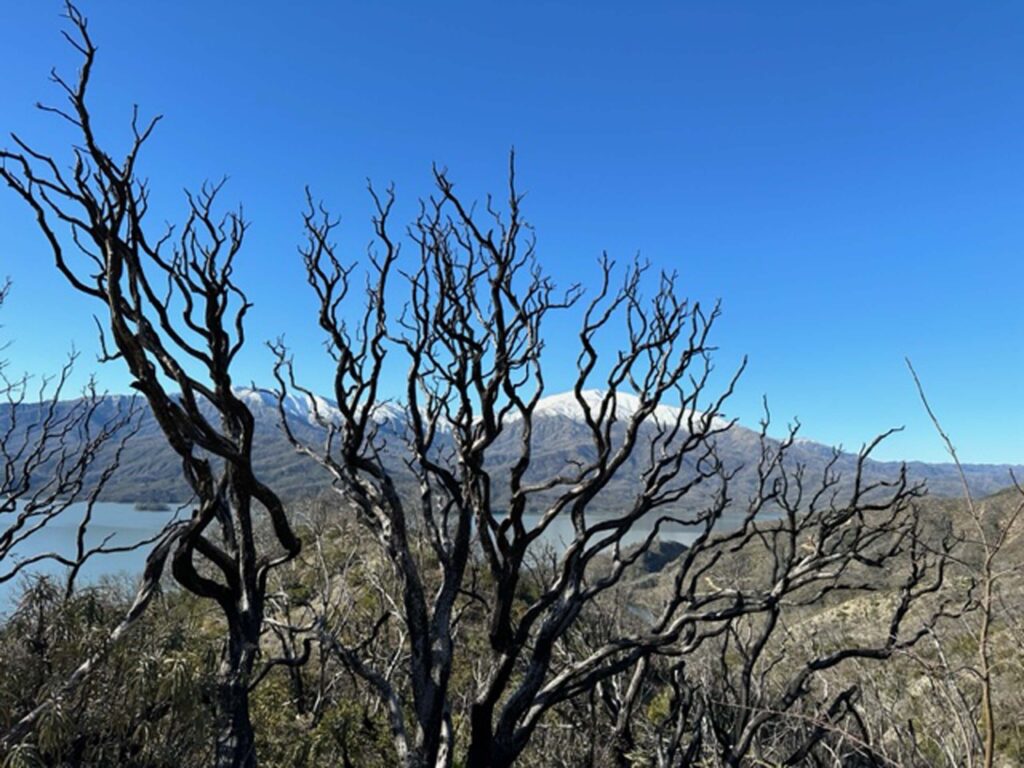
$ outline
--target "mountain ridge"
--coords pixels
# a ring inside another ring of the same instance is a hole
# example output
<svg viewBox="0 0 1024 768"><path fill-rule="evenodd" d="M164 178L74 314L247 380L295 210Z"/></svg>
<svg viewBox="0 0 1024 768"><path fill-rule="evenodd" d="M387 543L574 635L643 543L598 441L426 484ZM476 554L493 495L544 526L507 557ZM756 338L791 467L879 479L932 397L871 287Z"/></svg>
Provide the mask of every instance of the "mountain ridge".
<svg viewBox="0 0 1024 768"><path fill-rule="evenodd" d="M257 421L254 462L260 477L287 499L314 496L330 486L328 474L308 457L300 456L289 443L280 427L277 395L268 390L249 387L235 390ZM187 493L176 458L167 446L154 418L143 403L138 433L131 438L119 469L107 487L103 498L110 501L163 502L180 500ZM529 480L553 477L575 462L593 458L581 406L572 391L543 396L537 404L532 424L533 458ZM724 431L715 436L716 444L725 464L738 472L731 486L733 498L741 502L752 489L752 473L760 450L760 434L756 431L715 416L711 428ZM323 442L325 424L336 423L340 416L336 403L327 397L298 394L284 398L285 413L297 438L315 447ZM407 412L402 404L382 400L373 416L387 445L385 461L410 493L416 484L401 462L402 439ZM906 461L910 481L924 481L932 495L951 498L963 494L954 464ZM612 513L632 500L643 467L640 449L592 508L597 513ZM1010 470L1024 477L1024 467L1008 464L965 464L964 469L973 492L983 497L1011 485ZM517 418L507 418L503 432L488 453L489 470L498 479L503 468L510 467L519 454ZM788 449L792 461L805 464L809 478L819 477L833 457L834 448L801 437ZM650 431L672 424L680 414L679 407L661 403L641 426ZM615 407L618 435L640 401L630 393L617 393ZM866 465L868 479L893 478L904 462L870 460ZM104 394L96 415L97 420L108 418L130 395ZM848 476L856 464L856 454L841 453L833 469ZM602 390L584 390L581 395L589 408L598 408ZM27 403L19 405L21 425L30 424L32 409L44 407ZM692 410L681 415L684 428L690 418L696 423L706 415ZM710 490L689 496L691 505L708 501ZM0 428L8 422L11 405L0 405ZM495 492L495 503L502 504L505 500L500 489ZM71 407L81 399L63 401L60 407ZM100 454L100 467L111 453Z"/></svg>

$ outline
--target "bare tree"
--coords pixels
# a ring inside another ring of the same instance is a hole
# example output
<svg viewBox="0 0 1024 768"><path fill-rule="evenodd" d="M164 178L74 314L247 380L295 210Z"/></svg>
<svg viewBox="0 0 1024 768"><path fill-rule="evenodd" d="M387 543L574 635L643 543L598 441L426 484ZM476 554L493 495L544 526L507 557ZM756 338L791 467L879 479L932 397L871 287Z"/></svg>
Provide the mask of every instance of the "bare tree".
<svg viewBox="0 0 1024 768"><path fill-rule="evenodd" d="M686 734L687 718L701 717L701 742L714 743L724 763L738 766L777 719L807 700L814 675L854 658L883 659L921 637L928 622L907 628L913 606L942 583L942 560L917 546L918 522L908 503L920 492L901 471L892 481L868 481L864 470L878 439L863 449L844 487L830 466L815 482L785 462L794 434L779 443L768 440L766 419L753 493L738 500L732 484L739 469L722 458L719 443L733 426L721 413L742 369L713 388L711 331L719 312L683 298L673 274L658 275L648 299L646 266L636 262L620 272L607 257L601 262L597 292L587 299L577 285L560 294L538 266L512 168L505 214L488 202L484 216L462 200L444 171L435 170L436 192L409 231L415 255L405 267L390 225L394 194L374 195L376 244L354 326L348 323L350 275L331 239L338 222L310 198L302 256L334 362L335 412L298 384L286 348L274 343L282 426L295 447L327 467L344 506L375 540L376 560L387 563L357 637L350 632L353 616L329 598L298 603L268 587L272 572L299 556L300 545L280 499L253 470L254 416L233 390L232 363L245 342L244 320L250 304L232 274L247 228L241 212L214 213L220 184L187 196L188 214L179 228L148 229L148 186L136 176L137 159L157 123L133 117L131 146L115 161L94 133L86 95L96 52L83 17L69 4L70 41L84 62L74 83L53 74L69 106L42 108L71 124L81 138L69 171L19 138L0 155L0 175L33 211L60 271L74 289L102 304L101 339L105 360L123 362L179 460L196 501L191 519L171 529L150 558L140 595L151 593L169 555L175 579L186 589L219 605L226 627L217 691L216 765L225 768L257 763L248 693L273 668L297 669L313 656L306 639L315 636L320 660L332 658L362 683L385 712L395 750L402 765L504 768L516 762L551 715L625 678L614 736L628 744L630 719L651 668L727 644L742 657L728 717L674 665L676 742L662 745L669 764L699 753ZM780 692L759 687L761 663L786 611L864 586L863 570L888 568L899 559L905 575L882 637L825 650L791 673ZM544 341L551 319L572 312L580 316L571 403L581 416L584 448L577 459L549 473L536 462L536 412L545 390ZM666 525L686 526L694 538L672 566L663 598L589 645L577 642L582 621L617 593ZM398 445L382 431L381 388L389 355L407 365L404 433ZM327 436L323 446L307 445L292 429L284 405L292 388L306 394ZM542 568L537 552L556 522L569 521L572 540ZM728 567L755 547L766 553L761 580L746 580ZM616 481L628 476L631 492L616 512L598 515L594 509ZM470 651L460 632L471 621L481 622L487 643ZM390 312L391 284L397 274L409 293L403 312ZM841 693L821 705L824 718L838 718L850 696ZM452 689L453 674L470 669L473 683L467 697ZM281 654L260 661L260 645L272 637ZM642 522L650 526L637 545L626 546ZM332 597L328 573L320 597ZM495 463L498 446L512 459Z"/></svg>
<svg viewBox="0 0 1024 768"><path fill-rule="evenodd" d="M778 491L773 503L782 519L753 520L745 532L726 533L690 548L706 550L697 558L716 557L709 567L691 566L704 582L694 591L711 594L727 585L741 599L764 603L725 621L707 621L703 643L675 646L598 685L605 716L597 734L612 742L616 764L626 766L644 758L660 766L768 764L796 765L830 751L839 755L823 764L847 765L851 755L865 765L874 765L880 733L865 730L857 706L860 696L856 675L837 673L841 666L889 659L917 643L944 616L956 615L958 606L948 605L941 594L948 542L938 542L937 551L922 546L920 514L911 506L917 490L909 488L884 509L871 504L841 523L850 508L836 502L840 479L828 466L821 477L810 477L805 468L783 460L795 433L775 447L767 437L767 419L762 426L761 479L751 504L770 486ZM582 657L623 634L622 624L638 624L638 608L657 602L648 583L623 595L631 609L600 610L578 621L571 652ZM873 494L858 479L846 502L856 508ZM801 569L801 561L819 572L801 587L786 580ZM818 547L830 552L831 563L815 562ZM873 444L862 451L858 464L864 464ZM661 583L669 600L676 587ZM662 578L681 575L670 567ZM894 499L888 493L874 500Z"/></svg>
<svg viewBox="0 0 1024 768"><path fill-rule="evenodd" d="M919 377L908 358L907 364L923 405L960 476L970 531L960 532L963 545L958 553L957 564L966 568L972 583L972 594L976 590L976 623L968 628L977 649L976 663L965 668L980 686L979 706L981 725L981 766L991 768L995 762L998 724L993 699L995 677L1000 664L995 658L994 627L999 618L999 595L1003 582L1024 572L1024 566L1017 562L1008 562L1003 552L1012 534L1017 533L1018 521L1024 518L1024 489L1011 473L1008 479L1017 491L1018 497L1005 514L996 516L992 505L975 500L955 446L931 406ZM952 680L962 676L949 669L940 647L939 660L945 672L953 672ZM963 692L956 690L958 702L964 702Z"/></svg>
<svg viewBox="0 0 1024 768"><path fill-rule="evenodd" d="M130 542L114 541L111 533L96 542L91 530L95 508L137 428L139 413L134 397L107 402L91 381L79 399L63 400L76 356L72 354L56 376L43 379L35 389L29 376L11 376L7 360L0 360L0 585L8 582L42 564L59 564L66 568L62 595L66 601L74 591L82 568L94 557L136 550L157 543L147 559L145 576L128 611L97 651L84 658L64 683L30 706L12 727L0 736L0 748L9 749L25 737L44 713L75 690L142 614L155 592L166 551L170 527L149 538ZM74 545L70 548L33 546L52 526L74 524ZM0 306L7 298L10 282L0 285Z"/></svg>
<svg viewBox="0 0 1024 768"><path fill-rule="evenodd" d="M517 761L547 713L626 672L642 677L648 659L692 654L710 639L730 635L735 649L741 622L752 632L742 643L748 662L738 682L741 714L715 734L727 765L738 765L766 725L806 696L809 678L850 658L885 658L921 637L925 629L903 632L904 621L916 601L942 584L942 565L915 545L919 525L908 504L921 491L902 472L891 481L866 481L865 466L881 437L863 449L844 493L832 463L815 484L784 461L794 434L780 444L763 437L757 489L740 508L730 493L736 470L718 456L718 438L733 426L720 412L740 372L712 394L710 332L718 314L680 297L674 275L661 274L650 300L643 297L645 266L635 263L619 275L609 259L602 260L598 293L582 306L573 402L586 426L587 457L550 476L532 470L534 413L544 391L542 356L547 316L580 304L583 293L576 285L560 295L534 260L534 244L521 213L513 166L505 215L488 202L484 218L459 198L445 171L435 171L437 195L425 202L409 236L419 255L401 273L409 292L404 311L396 318L388 314L390 282L399 265L399 246L389 230L393 194L374 194L376 246L371 252L364 313L353 321L347 313L351 271L331 242L337 221L311 200L305 218L308 240L302 252L334 363L337 412L315 409L327 436L324 446L307 446L281 419L296 449L317 458L330 471L342 500L376 537L398 580L399 597L378 624L398 623L406 645L405 689L356 646L341 652L352 670L387 703L395 749L407 766L448 766L456 755L466 766L507 766ZM908 572L884 636L871 644L849 643L808 661L767 710L755 696L755 667L787 604L812 604L861 584L860 567L881 568L902 557ZM671 590L645 620L576 655L565 650L582 615L613 591L669 522L689 526L696 538L675 565ZM457 622L474 603L486 615L488 655L473 660L478 674L462 745L457 746L450 679L460 660ZM379 392L387 355L396 353L409 368L404 407L408 425L396 467L394 446L381 431ZM533 572L528 559L554 520L570 519L574 536L536 590L521 589ZM768 553L764 583L731 583L714 577L725 556L758 545ZM599 516L587 513L615 478L635 472L635 494L618 513ZM315 404L315 394L297 384L288 351L275 344L282 417L287 391L297 389ZM488 455L501 438L515 456L496 468ZM627 535L643 520L654 524L638 546L626 548ZM738 527L728 532L719 524L727 511L741 511ZM627 341L607 358L607 337L622 331Z"/></svg>
<svg viewBox="0 0 1024 768"><path fill-rule="evenodd" d="M71 124L79 136L70 171L14 135L16 150L0 152L0 175L30 207L51 248L57 267L74 289L96 300L106 314L100 328L105 360L121 360L133 377L132 386L143 395L169 445L177 454L196 503L190 521L174 529L171 543L173 576L186 590L217 603L227 624L216 699L217 727L216 766L252 766L257 761L248 706L250 678L258 656L268 573L297 554L300 547L278 496L255 476L252 463L254 417L232 388L231 366L245 339L243 322L250 305L232 277L234 259L241 248L247 225L240 211L218 216L214 208L220 184L187 195L188 214L179 228L161 228L151 235L147 218L149 189L136 175L136 161L159 118L140 124L137 109L132 118L132 142L119 161L106 151L94 131L87 96L96 51L83 16L69 3L66 14L73 30L64 36L83 58L78 78L70 82L54 71L52 78L67 98L67 107L40 107ZM255 529L265 519L274 533L271 545L262 547ZM67 248L59 229L69 234L73 245ZM152 575L159 576L163 562L153 563Z"/></svg>
<svg viewBox="0 0 1024 768"><path fill-rule="evenodd" d="M295 720L311 733L329 721L343 766L394 764L381 712L386 705L374 691L358 684L350 670L354 658L370 660L386 680L398 682L407 652L400 625L382 626L381 620L397 599L394 577L370 545L367 532L347 515L339 515L333 499L318 499L295 516L304 542L303 554L275 573L268 596L267 638L264 644L275 649L275 655L266 659L254 684L277 668L284 668Z"/></svg>
<svg viewBox="0 0 1024 768"><path fill-rule="evenodd" d="M98 544L86 538L96 502L119 463L120 455L130 435L136 412L130 402L120 402L106 415L102 396L91 382L80 399L63 401L76 355L72 354L56 376L43 378L35 388L29 375L10 376L6 360L0 360L0 553L0 584L8 583L37 564L57 563L69 569L64 592L70 595L81 568L94 556L132 548L120 542L112 546L110 535ZM44 547L41 552L26 548L41 538L58 517L61 525L76 521L75 545L72 551ZM8 296L9 282L0 286L0 307ZM110 460L101 466L100 454L110 448Z"/></svg>

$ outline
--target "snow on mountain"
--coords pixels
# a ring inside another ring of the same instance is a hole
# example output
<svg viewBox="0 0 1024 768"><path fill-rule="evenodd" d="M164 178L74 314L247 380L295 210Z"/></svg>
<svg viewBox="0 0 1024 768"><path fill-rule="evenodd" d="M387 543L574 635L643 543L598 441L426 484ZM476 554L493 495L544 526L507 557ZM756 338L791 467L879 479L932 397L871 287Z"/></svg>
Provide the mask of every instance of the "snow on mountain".
<svg viewBox="0 0 1024 768"><path fill-rule="evenodd" d="M187 494L179 469L180 461L166 443L159 426L144 402L140 402L140 427L122 461L122 470L105 491L105 499L131 501L175 501ZM320 490L324 481L304 457L299 456L277 428L279 418L277 398L272 393L254 388L237 390L238 395L250 407L262 428L255 453L257 470L285 496L297 498ZM561 474L567 465L593 460L592 446L585 429L580 429L582 411L572 392L545 396L537 407L531 472L541 480ZM738 498L756 490L760 442L757 432L739 427L717 438L719 454L729 467L743 467L732 483L733 494ZM826 471L841 471L847 478L857 471L857 454L842 453L837 464L830 447L801 439L790 454L792 461L804 465L809 476ZM324 416L338 418L337 406L326 397L309 398L297 393L285 401L285 411L303 428L299 438L320 445L313 404ZM642 445L631 461L595 503L604 511L615 512L635 494L634 482L644 468L647 453ZM955 465L913 463L907 466L911 482L926 481L931 494L954 497L962 493L961 481ZM401 474L405 410L400 403L382 402L374 415L381 424L380 436L389 446L388 458ZM982 496L1007 487L1010 467L1003 465L964 465L972 491ZM511 419L503 436L493 444L488 460L497 478L519 458L519 432ZM47 403L18 405L20 430L32 429L46 414ZM864 467L866 482L888 478L900 470L898 464L870 461ZM616 417L620 424L640 407L637 397L621 392L616 398ZM96 418L105 421L123 397L107 395ZM679 413L678 406L662 405L651 418L661 420L674 419ZM588 390L581 395L586 403L597 407L603 393L599 390ZM10 404L0 402L0 421L10 426ZM451 445L445 437L437 445L442 452ZM61 408L75 407L75 401L63 401ZM1020 477L1024 474L1024 467L1014 467Z"/></svg>
<svg viewBox="0 0 1024 768"><path fill-rule="evenodd" d="M534 412L535 417L557 416L578 421L584 421L583 409L573 390L541 398L538 402ZM638 411L641 405L641 399L633 394L619 391L615 394L614 414L617 421L626 422ZM661 404L646 418L650 424L672 425L682 412L679 407ZM595 418L607 391L598 389L582 390L581 396ZM728 421L715 417L712 423L713 428L721 428L727 425ZM703 414L693 411L694 419L699 419Z"/></svg>
<svg viewBox="0 0 1024 768"><path fill-rule="evenodd" d="M312 396L302 393L293 393L284 396L284 409L288 416L314 426L325 423L338 423L341 419L341 414L336 402L318 395ZM247 388L237 388L234 393L256 413L269 409L276 413L278 409L278 396L270 391ZM404 408L386 401L377 404L374 409L373 417L376 422L381 424L393 421L403 421L405 417Z"/></svg>
<svg viewBox="0 0 1024 768"><path fill-rule="evenodd" d="M314 397L299 393L286 395L284 402L285 411L294 419L313 425L325 422L338 422L341 417L337 404L333 401L318 395ZM544 397L539 400L534 412L534 419L558 417L584 422L583 410L574 392L570 391ZM265 390L238 388L235 394L255 411L271 411L276 415L278 407L277 395ZM614 412L616 421L626 423L640 407L641 401L638 396L625 392L617 392L615 399ZM374 420L381 424L392 422L399 423L406 421L406 412L404 406L388 401L377 404L374 413ZM646 418L649 424L672 425L682 411L679 407L661 404ZM597 388L581 391L581 396L596 417L606 392ZM713 421L713 428L723 428L728 422L716 417ZM515 421L519 415L514 411L509 417L509 421ZM693 413L695 419L703 416L699 411Z"/></svg>

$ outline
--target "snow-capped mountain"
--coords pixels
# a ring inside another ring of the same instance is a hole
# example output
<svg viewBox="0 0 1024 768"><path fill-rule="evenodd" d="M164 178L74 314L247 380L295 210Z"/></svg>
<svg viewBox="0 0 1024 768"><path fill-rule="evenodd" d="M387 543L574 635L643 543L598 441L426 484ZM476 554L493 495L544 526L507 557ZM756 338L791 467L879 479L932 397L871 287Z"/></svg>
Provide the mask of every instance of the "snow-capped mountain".
<svg viewBox="0 0 1024 768"><path fill-rule="evenodd" d="M533 415L536 420L559 417L585 424L585 416L581 399L591 411L592 417L596 419L608 391L597 389L588 389L581 392L579 398L571 391L544 396L537 402ZM284 409L290 419L312 425L337 424L341 422L341 413L335 401L319 395L312 396L304 393L289 393L283 398ZM279 405L277 393L262 389L237 388L234 393L258 416L279 417ZM654 425L672 425L682 416L684 425L692 417L696 425L704 415L697 410L684 414L681 408L661 403L645 420ZM617 391L608 408L615 421L622 423L628 422L640 408L641 400L635 394ZM405 406L389 401L382 401L374 407L373 419L379 423L404 423L407 417ZM711 425L716 429L724 428L728 423L720 418L714 418ZM509 415L508 422L514 422L520 415L514 409Z"/></svg>
<svg viewBox="0 0 1024 768"><path fill-rule="evenodd" d="M283 401L284 410L290 420L294 420L313 426L341 423L342 415L336 402L323 396L300 393L287 393ZM279 402L277 393L262 389L244 388L235 388L234 393L247 405L257 418L279 418ZM374 420L379 423L402 422L405 418L404 408L388 401L375 404L373 415Z"/></svg>
<svg viewBox="0 0 1024 768"><path fill-rule="evenodd" d="M254 452L255 468L262 479L286 498L314 495L330 485L327 474L307 458L298 455L281 430L277 396L266 390L247 387L236 392L256 418L258 432ZM528 481L535 481L563 475L571 467L594 460L596 450L579 401L573 392L545 395L535 407L531 436L532 453ZM182 499L184 491L179 460L169 448L154 418L144 411L139 430L123 454L121 468L107 488L107 499L129 501L166 501ZM741 501L752 491L760 445L759 433L737 424L715 437L718 456L737 473L730 484L730 496ZM338 405L326 397L311 397L298 393L287 396L283 407L293 431L305 444L322 447L326 433L324 424L339 423ZM380 427L377 438L385 461L412 493L415 488L404 467L406 413L401 403L381 402L373 414ZM518 459L521 439L519 420L511 414L500 437L487 450L487 466L492 479L495 503L502 504L505 472ZM641 445L596 501L595 509L617 510L634 496L649 454ZM912 480L926 480L932 493L956 497L961 491L955 468L947 464L913 463L907 466ZM973 490L981 496L1010 484L1008 465L969 465L965 467ZM791 459L806 465L806 477L818 477L832 458L832 449L816 442L800 440L790 450ZM641 440L650 440L680 416L678 405L662 404L641 425ZM628 393L617 393L612 441L620 440L626 425L639 406L639 399ZM897 476L897 463L869 462L866 473L871 480ZM122 396L106 397L96 417L103 421L115 413ZM580 396L596 415L605 392L587 389ZM849 476L855 464L855 456L844 454L833 468ZM39 406L21 405L18 423L25 429L33 424L32 409ZM0 426L6 424L8 406L0 404ZM701 413L683 414L684 430L691 416L697 423ZM451 435L442 429L438 438L442 448ZM728 425L718 418L710 425L718 431ZM1016 467L1019 476L1024 475L1024 468ZM688 498L699 503L699 494Z"/></svg>
<svg viewBox="0 0 1024 768"><path fill-rule="evenodd" d="M592 418L596 418L607 395L607 391L598 389L581 390L579 397L572 391L542 397L538 402L534 411L534 418L562 417L585 423L585 416L581 399L591 412ZM645 421L660 426L672 426L681 416L684 426L692 418L695 424L699 424L704 415L698 411L684 413L680 407L662 403L655 408ZM609 409L617 422L628 422L641 407L641 398L629 392L616 392ZM719 429L726 427L728 422L715 416L711 423L712 428Z"/></svg>

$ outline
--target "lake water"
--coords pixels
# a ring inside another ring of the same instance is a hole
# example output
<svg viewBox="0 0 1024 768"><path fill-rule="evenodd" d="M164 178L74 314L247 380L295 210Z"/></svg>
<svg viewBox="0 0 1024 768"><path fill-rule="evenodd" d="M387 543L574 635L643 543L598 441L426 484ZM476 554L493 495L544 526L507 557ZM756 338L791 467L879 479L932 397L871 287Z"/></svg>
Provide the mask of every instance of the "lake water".
<svg viewBox="0 0 1024 768"><path fill-rule="evenodd" d="M86 540L87 545L97 545L110 535L108 546L124 546L156 535L175 515L174 508L167 511L145 511L136 509L133 504L100 502L95 505ZM85 505L75 503L20 545L12 556L17 559L51 551L67 556L75 553L77 530ZM151 546L147 546L135 551L98 555L88 560L78 576L79 584L94 581L101 576L122 573L134 575L141 573ZM0 585L0 613L7 613L12 606L12 601L20 590L19 584L23 579L21 575ZM64 575L68 569L56 563L44 562L28 567L24 573ZM6 573L10 567L0 565L0 573Z"/></svg>
<svg viewBox="0 0 1024 768"><path fill-rule="evenodd" d="M182 517L190 514L187 509L179 513L173 507L167 511L149 511L136 509L132 503L97 503L87 538L87 544L99 544L106 536L112 536L107 546L123 546L151 537L159 532L176 514ZM20 557L27 557L52 550L69 556L74 551L78 525L84 506L73 505L26 541L15 553ZM84 584L106 575L123 574L135 576L142 572L151 545L129 552L99 555L89 560L79 574L78 583ZM572 523L567 515L553 521L538 542L542 546L546 544L557 551L563 550L573 537ZM0 614L9 613L24 577L20 576L0 585ZM697 534L694 529L676 525L666 525L658 532L661 540L691 543ZM641 520L622 538L625 546L644 540L651 531L651 523ZM58 575L66 573L65 567L51 562L44 562L27 568L28 573L47 573ZM737 526L742 520L725 517L718 523L721 530ZM526 515L527 527L535 523L537 517Z"/></svg>

